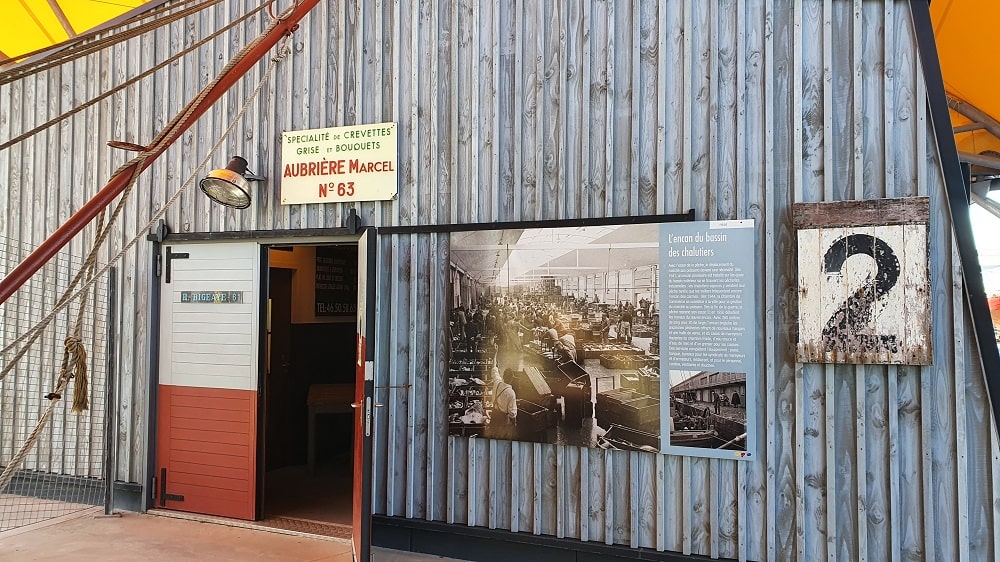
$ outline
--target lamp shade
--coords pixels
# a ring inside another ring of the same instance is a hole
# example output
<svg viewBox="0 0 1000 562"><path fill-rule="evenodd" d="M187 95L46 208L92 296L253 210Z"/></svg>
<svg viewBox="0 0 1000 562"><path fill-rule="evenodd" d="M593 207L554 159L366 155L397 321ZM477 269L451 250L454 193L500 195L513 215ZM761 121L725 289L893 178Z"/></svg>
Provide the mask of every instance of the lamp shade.
<svg viewBox="0 0 1000 562"><path fill-rule="evenodd" d="M200 181L200 189L212 200L223 205L240 209L246 208L251 204L251 199L249 183L244 176L248 166L247 160L239 156L233 156L226 168L212 170L205 178Z"/></svg>

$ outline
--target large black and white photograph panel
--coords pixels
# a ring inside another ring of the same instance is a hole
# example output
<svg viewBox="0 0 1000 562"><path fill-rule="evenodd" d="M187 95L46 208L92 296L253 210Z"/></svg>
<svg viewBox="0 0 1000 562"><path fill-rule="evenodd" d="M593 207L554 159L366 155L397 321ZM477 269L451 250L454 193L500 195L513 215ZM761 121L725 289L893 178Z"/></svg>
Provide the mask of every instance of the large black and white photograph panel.
<svg viewBox="0 0 1000 562"><path fill-rule="evenodd" d="M647 224L451 232L451 307L448 324L450 346L447 405L450 435L657 452L661 450L660 330L659 245L661 223Z"/></svg>

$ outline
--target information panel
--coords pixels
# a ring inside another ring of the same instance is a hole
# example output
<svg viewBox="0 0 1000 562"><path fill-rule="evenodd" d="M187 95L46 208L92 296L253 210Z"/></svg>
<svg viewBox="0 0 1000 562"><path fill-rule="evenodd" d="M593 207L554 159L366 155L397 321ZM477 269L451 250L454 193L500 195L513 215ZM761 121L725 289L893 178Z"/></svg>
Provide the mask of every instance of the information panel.
<svg viewBox="0 0 1000 562"><path fill-rule="evenodd" d="M664 451L679 454L693 454L725 458L735 455L744 458L753 457L756 443L751 429L756 424L756 379L754 263L754 224L752 220L680 223L665 225L660 247L662 271L661 299L663 303L660 330L665 343L660 366L669 377L669 400L661 403L663 431L667 436Z"/></svg>
<svg viewBox="0 0 1000 562"><path fill-rule="evenodd" d="M383 123L285 132L282 136L282 159L281 204L323 203L357 201L390 200L397 196L397 123Z"/></svg>

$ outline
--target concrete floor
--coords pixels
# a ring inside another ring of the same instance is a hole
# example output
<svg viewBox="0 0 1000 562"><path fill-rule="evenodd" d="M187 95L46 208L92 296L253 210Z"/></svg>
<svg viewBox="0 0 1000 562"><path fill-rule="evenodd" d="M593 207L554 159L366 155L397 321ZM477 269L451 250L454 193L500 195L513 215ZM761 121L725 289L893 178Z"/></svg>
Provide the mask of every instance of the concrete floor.
<svg viewBox="0 0 1000 562"><path fill-rule="evenodd" d="M352 549L350 541L279 533L176 518L125 512L117 517L98 517L103 512L98 507L52 521L0 533L0 561L127 561L263 561L352 562ZM375 548L374 562L456 562L451 559Z"/></svg>

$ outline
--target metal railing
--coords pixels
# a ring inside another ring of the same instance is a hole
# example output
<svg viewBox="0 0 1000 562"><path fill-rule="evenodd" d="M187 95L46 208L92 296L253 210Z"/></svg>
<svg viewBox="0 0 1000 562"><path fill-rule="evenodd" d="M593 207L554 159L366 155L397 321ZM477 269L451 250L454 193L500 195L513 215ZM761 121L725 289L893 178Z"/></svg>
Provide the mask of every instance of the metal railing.
<svg viewBox="0 0 1000 562"><path fill-rule="evenodd" d="M58 517L97 505L110 506L107 472L111 433L109 392L113 368L111 360L115 271L113 267L84 292L86 298L77 298L55 316L39 337L0 381L0 471L4 470L29 439L49 403L48 395L56 390L64 359L64 341L73 331L83 303L79 336L86 351L89 409L78 413L71 412L77 379L73 380L56 403L51 415L5 487L0 490L0 532ZM81 266L83 259L64 250L50 260L0 308L0 349L5 349L20 338L49 314ZM0 238L0 273L5 275L34 249L16 241ZM18 346L0 358L0 369L6 369L14 359Z"/></svg>

